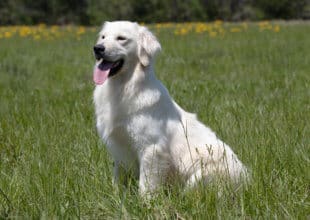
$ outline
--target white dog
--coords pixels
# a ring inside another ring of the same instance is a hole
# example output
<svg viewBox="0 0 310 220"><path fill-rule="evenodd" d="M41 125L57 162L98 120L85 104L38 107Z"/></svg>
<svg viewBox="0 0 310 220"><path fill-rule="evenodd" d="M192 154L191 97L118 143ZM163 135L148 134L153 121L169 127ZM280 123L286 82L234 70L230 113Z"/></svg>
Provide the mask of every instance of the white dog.
<svg viewBox="0 0 310 220"><path fill-rule="evenodd" d="M153 192L158 186L167 181L168 177L177 174L186 185L192 186L199 180L208 181L216 176L228 177L232 180L237 180L242 176L246 175L246 169L228 145L217 138L214 132L197 120L196 115L187 112L175 103L162 83L155 77L153 65L154 56L160 51L161 47L155 36L146 28L134 23L126 21L118 21L114 22L106 22L101 30L97 43L94 47L96 61L93 78L96 85L94 97L98 132L105 142L108 150L113 157L115 165L114 170L115 180L119 180L121 170L132 170L139 179L139 193Z"/></svg>

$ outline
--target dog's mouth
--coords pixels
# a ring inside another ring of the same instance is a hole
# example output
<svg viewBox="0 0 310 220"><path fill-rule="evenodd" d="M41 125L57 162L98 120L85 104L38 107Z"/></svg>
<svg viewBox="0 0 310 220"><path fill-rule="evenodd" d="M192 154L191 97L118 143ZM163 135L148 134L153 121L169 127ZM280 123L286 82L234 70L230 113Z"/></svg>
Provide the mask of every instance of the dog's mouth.
<svg viewBox="0 0 310 220"><path fill-rule="evenodd" d="M95 66L94 72L93 79L96 85L100 85L104 83L107 79L107 78L111 77L115 75L119 72L122 67L124 63L124 60L122 59L115 61L109 61L102 59L102 60L99 64Z"/></svg>

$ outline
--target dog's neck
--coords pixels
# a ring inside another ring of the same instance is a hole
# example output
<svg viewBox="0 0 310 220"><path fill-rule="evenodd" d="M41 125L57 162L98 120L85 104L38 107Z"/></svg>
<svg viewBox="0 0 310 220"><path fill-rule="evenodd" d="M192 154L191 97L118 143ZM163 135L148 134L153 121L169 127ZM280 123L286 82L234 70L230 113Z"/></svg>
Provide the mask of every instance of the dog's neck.
<svg viewBox="0 0 310 220"><path fill-rule="evenodd" d="M109 90L113 90L114 92L117 90L121 90L132 85L148 83L146 82L155 78L155 74L153 66L153 63L151 63L147 66L143 66L141 63L137 63L136 65L129 67L128 68L125 72L122 72L116 75L115 78L111 78L109 81Z"/></svg>
<svg viewBox="0 0 310 220"><path fill-rule="evenodd" d="M131 106L129 103L137 102L137 99L141 98L141 94L151 87L154 89L152 84L157 80L154 73L153 64L145 67L138 63L137 65L132 68L130 72L123 72L119 73L115 76L107 81L105 87L102 91L104 95L100 96L103 104L110 107L108 107L110 114L106 111L104 115L111 120L118 120L118 115L126 115L130 114L139 110L139 106L135 106L135 108L128 108Z"/></svg>
<svg viewBox="0 0 310 220"><path fill-rule="evenodd" d="M157 80L154 72L153 63L147 66L143 66L139 63L136 63L136 65L127 68L125 72L121 72L109 79L106 83L104 91L105 96L108 96L111 102L110 104L114 106L121 104L123 99L132 100L136 98L142 91L143 93L143 88L147 88L151 83ZM128 96L130 93L130 97Z"/></svg>

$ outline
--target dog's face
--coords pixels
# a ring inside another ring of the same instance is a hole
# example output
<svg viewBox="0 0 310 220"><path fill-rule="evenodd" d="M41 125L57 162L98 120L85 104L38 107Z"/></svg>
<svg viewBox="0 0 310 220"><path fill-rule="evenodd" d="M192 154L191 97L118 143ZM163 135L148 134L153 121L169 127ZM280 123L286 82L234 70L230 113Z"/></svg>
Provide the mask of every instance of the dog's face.
<svg viewBox="0 0 310 220"><path fill-rule="evenodd" d="M128 74L137 64L141 64L144 67L150 65L154 56L160 49L160 45L153 34L144 27L140 26L136 23L124 21L118 21L114 22L106 22L99 34L99 37L95 46L94 47L94 51L96 62L94 73L94 80L97 85L101 85L108 79L112 79L121 75Z"/></svg>

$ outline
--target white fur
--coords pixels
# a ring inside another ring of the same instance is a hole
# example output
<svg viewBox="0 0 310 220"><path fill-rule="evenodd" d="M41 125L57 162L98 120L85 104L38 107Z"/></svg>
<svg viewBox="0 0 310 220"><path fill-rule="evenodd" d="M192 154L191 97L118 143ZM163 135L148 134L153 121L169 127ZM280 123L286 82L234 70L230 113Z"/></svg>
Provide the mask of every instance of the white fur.
<svg viewBox="0 0 310 220"><path fill-rule="evenodd" d="M197 120L196 115L187 112L175 103L164 86L155 76L153 66L154 57L160 49L160 44L149 30L135 23L123 21L106 22L101 30L97 43L105 45L105 53L111 60L125 59L124 65L120 72L107 80L104 84L95 86L94 98L98 132L106 144L108 150L112 156L115 163L114 171L115 179L118 180L121 170L127 171L131 169L139 179L139 189L141 193L154 191L158 186L166 181L168 177L177 174L183 182L189 186L193 185L200 179L207 181L216 176L224 176L237 181L241 175L246 174L246 169L238 159L229 146L217 138L214 132ZM126 37L126 40L118 40L118 36Z"/></svg>

